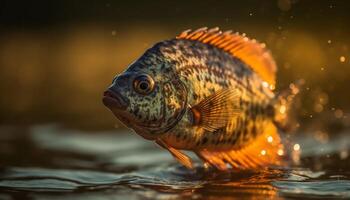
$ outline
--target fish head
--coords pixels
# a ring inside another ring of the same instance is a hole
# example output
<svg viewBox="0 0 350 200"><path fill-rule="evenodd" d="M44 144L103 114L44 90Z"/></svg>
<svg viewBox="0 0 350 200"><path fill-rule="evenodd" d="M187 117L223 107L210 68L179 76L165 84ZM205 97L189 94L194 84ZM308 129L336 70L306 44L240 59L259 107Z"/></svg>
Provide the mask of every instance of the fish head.
<svg viewBox="0 0 350 200"><path fill-rule="evenodd" d="M105 106L109 108L118 119L128 127L132 129L138 134L147 139L154 140L174 127L181 119L185 112L187 101L187 94L185 86L179 79L177 74L173 70L173 63L157 53L152 53L146 52L143 56L129 66L125 71L114 78L111 86L104 92L103 102Z"/></svg>

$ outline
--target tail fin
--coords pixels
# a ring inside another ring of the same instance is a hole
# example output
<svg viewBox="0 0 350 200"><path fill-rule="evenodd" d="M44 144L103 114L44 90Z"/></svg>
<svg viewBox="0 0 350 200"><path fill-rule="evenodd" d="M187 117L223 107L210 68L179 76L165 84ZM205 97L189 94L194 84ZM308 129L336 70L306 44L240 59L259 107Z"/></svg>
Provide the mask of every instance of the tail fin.
<svg viewBox="0 0 350 200"><path fill-rule="evenodd" d="M275 113L274 122L278 128L287 131L293 130L295 127L293 122L295 122L291 116L292 114L292 109L293 101L295 97L299 92L301 87L304 83L304 80L299 80L294 83L291 83L288 88L282 91L281 91L279 95L275 97L273 104L274 105Z"/></svg>

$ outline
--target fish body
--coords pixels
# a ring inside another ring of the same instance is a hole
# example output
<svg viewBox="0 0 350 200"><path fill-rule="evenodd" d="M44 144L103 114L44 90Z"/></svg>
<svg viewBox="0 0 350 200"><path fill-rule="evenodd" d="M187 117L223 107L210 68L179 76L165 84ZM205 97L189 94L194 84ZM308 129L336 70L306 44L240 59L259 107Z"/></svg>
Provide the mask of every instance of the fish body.
<svg viewBox="0 0 350 200"><path fill-rule="evenodd" d="M287 101L283 97L278 98L273 92L275 81L276 65L268 51L260 44L243 36L229 32L222 33L218 28L210 29L203 28L195 31L185 31L176 38L159 42L149 49L122 73L115 77L112 84L105 94L103 101L119 120L145 138L153 141L165 148L179 161L187 167L192 167L192 163L189 157L179 150L189 150L194 152L207 164L221 170L225 170L229 167L236 168L253 168L279 163L279 158L283 153L283 146L278 135L276 125L286 120ZM280 113L281 106L286 107Z"/></svg>
<svg viewBox="0 0 350 200"><path fill-rule="evenodd" d="M269 104L274 97L273 91L263 85L264 81L245 64L240 59L236 58L221 50L196 41L186 40L170 40L160 45L164 48L170 47L175 50L170 55L176 55L171 59L180 60L175 69L181 82L186 86L187 96L187 104L191 106L199 104L202 101L218 92L228 89L233 91L236 98L234 101L230 102L237 113L232 112L227 126L223 126L212 131L200 126L195 127L191 126L192 122L190 109L172 130L162 137L170 141L177 148L190 150L197 148L212 148L217 149L238 148L256 137L258 133L257 130L261 130L266 123L272 120L271 110L272 106ZM184 48L177 54L176 49Z"/></svg>

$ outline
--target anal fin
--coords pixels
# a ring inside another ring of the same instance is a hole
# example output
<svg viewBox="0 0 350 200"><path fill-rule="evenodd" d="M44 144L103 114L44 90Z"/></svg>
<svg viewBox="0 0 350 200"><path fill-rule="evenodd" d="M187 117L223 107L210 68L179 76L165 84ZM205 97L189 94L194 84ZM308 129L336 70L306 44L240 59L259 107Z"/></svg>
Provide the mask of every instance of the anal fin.
<svg viewBox="0 0 350 200"><path fill-rule="evenodd" d="M227 170L229 165L234 169L251 169L264 167L270 165L281 165L281 159L284 154L283 146L281 143L279 135L277 129L273 123L270 123L265 129L263 134L262 134L255 139L244 147L237 149L231 150L217 151L210 149L203 149L195 152L199 157L206 163L220 170Z"/></svg>
<svg viewBox="0 0 350 200"><path fill-rule="evenodd" d="M189 169L193 169L193 166L191 158L186 155L180 151L166 144L164 141L160 140L156 140L156 143L162 147L168 150L172 155L175 159L187 168Z"/></svg>

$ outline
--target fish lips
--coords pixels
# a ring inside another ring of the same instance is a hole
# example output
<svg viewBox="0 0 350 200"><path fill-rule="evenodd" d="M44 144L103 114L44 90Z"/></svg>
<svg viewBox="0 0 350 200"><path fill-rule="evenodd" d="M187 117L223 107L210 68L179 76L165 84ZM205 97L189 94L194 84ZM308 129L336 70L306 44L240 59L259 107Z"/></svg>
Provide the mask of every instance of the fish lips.
<svg viewBox="0 0 350 200"><path fill-rule="evenodd" d="M118 110L124 110L126 109L128 105L128 101L117 91L111 90L113 89L107 89L103 94L103 98L102 100L104 105L113 111L113 110L117 109Z"/></svg>

